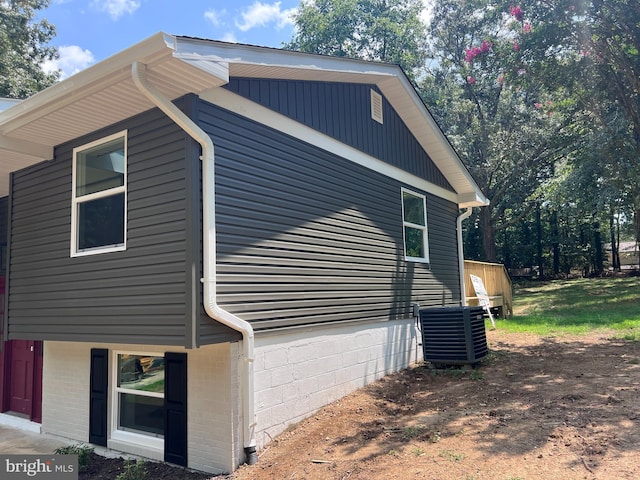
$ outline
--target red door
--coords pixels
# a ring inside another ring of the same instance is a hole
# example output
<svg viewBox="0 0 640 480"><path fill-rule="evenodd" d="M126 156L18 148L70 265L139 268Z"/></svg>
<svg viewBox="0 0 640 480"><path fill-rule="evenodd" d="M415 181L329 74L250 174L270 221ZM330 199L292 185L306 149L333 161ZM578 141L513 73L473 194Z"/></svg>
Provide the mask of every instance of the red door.
<svg viewBox="0 0 640 480"><path fill-rule="evenodd" d="M11 351L10 369L9 374L10 378L9 387L9 401L8 410L15 413L24 414L30 419L32 415L34 392L34 378L36 355L36 342L25 340L12 340L10 349Z"/></svg>
<svg viewBox="0 0 640 480"><path fill-rule="evenodd" d="M40 341L20 340L4 341L4 336L1 328L4 315L5 276L0 275L0 344L2 348L0 348L0 412L10 412L19 414L35 422L41 422L42 410L42 391L43 343Z"/></svg>

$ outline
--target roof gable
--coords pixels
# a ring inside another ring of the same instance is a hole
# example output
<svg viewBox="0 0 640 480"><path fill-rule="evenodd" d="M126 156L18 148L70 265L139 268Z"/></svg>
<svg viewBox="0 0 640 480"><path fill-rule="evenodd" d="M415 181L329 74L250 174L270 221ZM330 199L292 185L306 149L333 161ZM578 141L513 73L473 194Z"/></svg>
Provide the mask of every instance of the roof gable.
<svg viewBox="0 0 640 480"><path fill-rule="evenodd" d="M270 48L220 42L159 33L35 95L0 114L0 196L8 193L8 176L10 172L53 157L53 147L152 108L152 104L138 91L131 78L131 64L137 61L145 64L148 80L168 98L177 98L188 93L197 94L227 84L231 77L307 80L376 85L456 192L461 206L481 206L488 202L399 66L356 60L307 54Z"/></svg>

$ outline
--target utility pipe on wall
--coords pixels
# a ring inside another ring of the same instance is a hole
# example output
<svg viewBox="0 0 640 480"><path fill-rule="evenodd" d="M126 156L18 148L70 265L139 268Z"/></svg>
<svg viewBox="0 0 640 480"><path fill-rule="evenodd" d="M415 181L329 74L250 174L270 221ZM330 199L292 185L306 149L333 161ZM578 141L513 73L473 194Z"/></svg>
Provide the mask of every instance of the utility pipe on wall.
<svg viewBox="0 0 640 480"><path fill-rule="evenodd" d="M242 406L243 418L243 443L247 463L252 464L257 462L255 434L254 389L254 334L252 325L220 307L217 303L216 286L216 231L215 198L215 177L214 172L215 164L214 145L209 135L179 109L146 79L146 65L139 62L132 62L132 77L135 85L143 94L191 137L201 145L203 206L203 302L206 313L213 319L241 333L243 337L242 345L243 359L241 370ZM195 337L196 328L193 324L192 333ZM194 346L196 338L191 338Z"/></svg>
<svg viewBox="0 0 640 480"><path fill-rule="evenodd" d="M459 270L460 284L460 290L461 294L460 305L465 307L466 301L466 290L464 274L465 270L464 265L464 257L462 229L462 222L470 216L472 212L472 207L467 207L464 212L459 215L457 219L457 229L458 251Z"/></svg>

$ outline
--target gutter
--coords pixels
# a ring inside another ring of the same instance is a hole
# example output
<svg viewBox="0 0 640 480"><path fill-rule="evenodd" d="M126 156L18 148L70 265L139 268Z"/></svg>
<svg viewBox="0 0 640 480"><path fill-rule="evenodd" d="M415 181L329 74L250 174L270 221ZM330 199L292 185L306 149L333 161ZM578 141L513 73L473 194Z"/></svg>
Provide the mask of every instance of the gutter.
<svg viewBox="0 0 640 480"><path fill-rule="evenodd" d="M470 216L472 212L472 207L467 207L464 212L459 215L457 219L457 229L458 251L459 272L460 282L460 290L461 294L460 305L465 307L466 301L466 291L464 274L465 270L464 265L464 256L462 232L462 222Z"/></svg>
<svg viewBox="0 0 640 480"><path fill-rule="evenodd" d="M215 181L214 170L215 164L214 145L209 135L179 109L146 79L146 64L134 61L131 68L133 82L143 94L191 137L201 145L203 206L203 302L206 313L213 319L241 333L243 337L241 375L243 426L243 444L247 464L255 464L257 460L255 432L254 391L254 331L250 324L217 305L216 296L216 248ZM196 345L196 318L193 318L191 345Z"/></svg>

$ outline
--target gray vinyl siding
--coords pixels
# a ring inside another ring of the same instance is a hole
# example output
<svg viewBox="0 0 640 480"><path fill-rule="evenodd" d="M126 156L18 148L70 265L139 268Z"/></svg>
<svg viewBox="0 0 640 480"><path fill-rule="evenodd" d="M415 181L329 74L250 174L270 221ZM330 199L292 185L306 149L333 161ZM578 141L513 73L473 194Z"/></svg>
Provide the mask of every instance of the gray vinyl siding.
<svg viewBox="0 0 640 480"><path fill-rule="evenodd" d="M161 113L153 110L107 129L55 148L55 158L12 175L9 234L10 258L7 338L195 346L190 344L192 316L198 317L196 343L201 345L239 339L239 334L206 317L201 300L201 207L199 146ZM400 188L409 186L249 120L188 96L181 104L186 112L197 111L197 120L212 137L216 148L216 184L218 304L252 323L257 330L335 322L388 320L409 317L412 303L437 306L458 304L460 297L455 233L457 205L427 193L430 264L404 261ZM72 148L128 128L128 199L127 251L70 258L71 178ZM408 148L400 162L407 167L424 163L424 152L413 154ZM427 168L423 175L435 182Z"/></svg>
<svg viewBox="0 0 640 480"><path fill-rule="evenodd" d="M226 88L271 109L296 120L329 136L444 188L453 191L452 187L383 96L383 113L384 123L380 124L371 118L370 93L371 89L381 92L374 86L353 84L265 79L235 78L230 80Z"/></svg>
<svg viewBox="0 0 640 480"><path fill-rule="evenodd" d="M199 218L190 218L194 210L188 203L200 200L192 196L194 177L190 172L198 157L191 140L171 121L155 109L107 129L55 148L55 160L41 163L12 175L8 317L8 338L174 345L190 345L192 315L198 316L199 308L192 300L194 290L198 291L199 278L191 274L193 264L198 265L200 252L189 243L192 236L188 229L199 225ZM128 129L127 251L70 258L71 220L72 149L124 129ZM210 322L208 329L210 343L237 338L236 334L220 324Z"/></svg>
<svg viewBox="0 0 640 480"><path fill-rule="evenodd" d="M457 205L427 193L430 264L408 262L404 260L401 196L402 183L230 112L202 102L198 123L212 136L216 153L216 194L218 277L218 304L251 323L256 330L342 321L381 321L411 316L411 303L417 302L423 305L458 305L460 296L456 235Z"/></svg>

